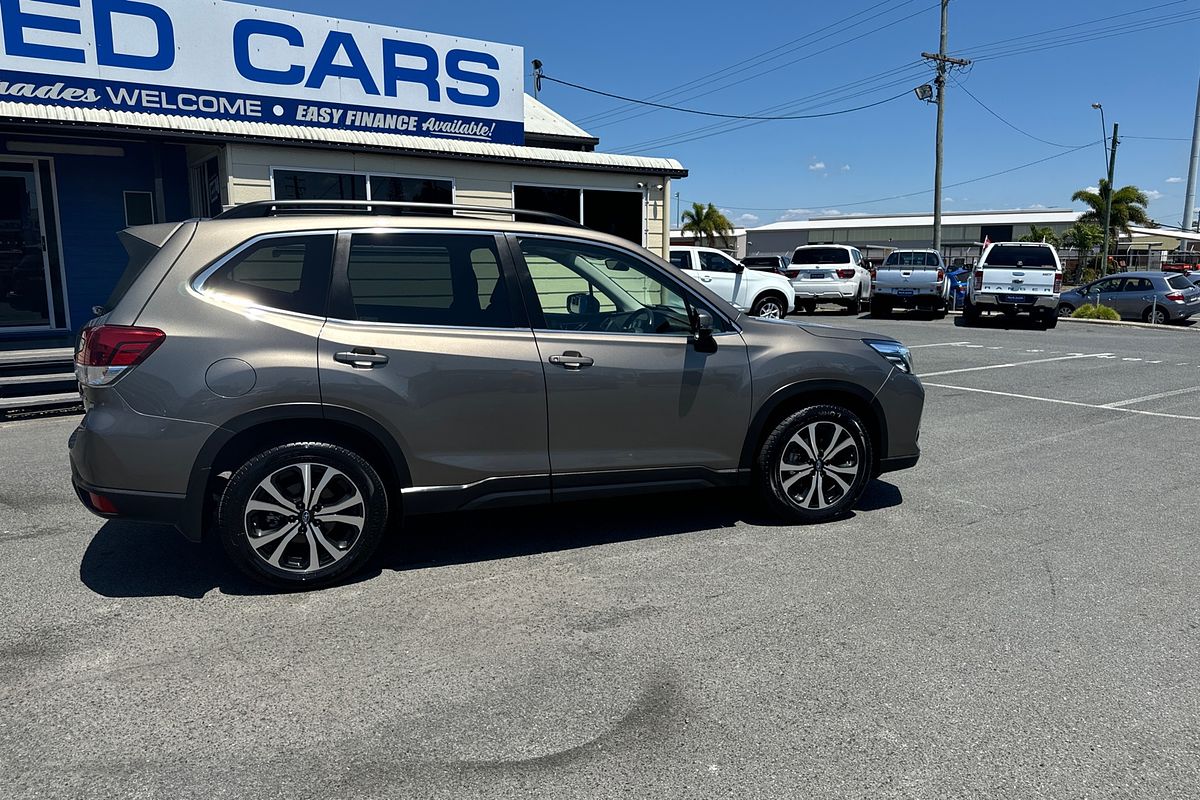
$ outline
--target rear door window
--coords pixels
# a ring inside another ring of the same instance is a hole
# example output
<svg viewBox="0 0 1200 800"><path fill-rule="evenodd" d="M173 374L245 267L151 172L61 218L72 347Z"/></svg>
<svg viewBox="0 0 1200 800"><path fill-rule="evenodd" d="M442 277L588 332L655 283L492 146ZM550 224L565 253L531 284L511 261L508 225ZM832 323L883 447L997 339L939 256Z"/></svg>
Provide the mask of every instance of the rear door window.
<svg viewBox="0 0 1200 800"><path fill-rule="evenodd" d="M793 254L792 265L822 265L845 264L851 264L850 251L840 248L827 248L818 247L799 249Z"/></svg>
<svg viewBox="0 0 1200 800"><path fill-rule="evenodd" d="M355 318L364 322L439 326L508 328L515 326L507 287L501 272L499 255L494 237L472 234L386 234L361 233L352 235L347 275Z"/></svg>
<svg viewBox="0 0 1200 800"><path fill-rule="evenodd" d="M1154 290L1150 278L1127 278L1124 282L1121 291L1126 292L1150 292Z"/></svg>
<svg viewBox="0 0 1200 800"><path fill-rule="evenodd" d="M670 262L679 269L688 270L692 269L690 254L688 251L672 251L670 257Z"/></svg>
<svg viewBox="0 0 1200 800"><path fill-rule="evenodd" d="M204 289L261 307L323 317L326 312L335 239L334 234L303 234L293 236L269 238L251 244L235 255L204 283Z"/></svg>

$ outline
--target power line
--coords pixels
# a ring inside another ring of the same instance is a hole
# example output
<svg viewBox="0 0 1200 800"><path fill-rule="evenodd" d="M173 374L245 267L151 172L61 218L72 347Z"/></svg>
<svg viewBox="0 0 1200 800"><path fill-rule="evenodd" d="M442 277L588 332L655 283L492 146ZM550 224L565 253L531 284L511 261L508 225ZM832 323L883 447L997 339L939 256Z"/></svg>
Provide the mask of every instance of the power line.
<svg viewBox="0 0 1200 800"><path fill-rule="evenodd" d="M701 116L737 120L768 121L785 121L815 119L852 113L876 107L895 100L908 94L908 91L873 103L853 108L816 114L771 116L738 115L704 111L660 104L627 97L591 88L541 74L539 78L586 92L606 97L661 109Z"/></svg>
<svg viewBox="0 0 1200 800"><path fill-rule="evenodd" d="M709 73L649 96L647 100L657 101L683 93L692 88L715 79L724 79L777 59L787 54L788 49L814 38L825 32L843 25L855 19L897 1L895 0L883 0L858 12L778 46L751 56L739 63ZM612 109L579 119L579 123L585 125L597 122L606 117L620 114L627 109L623 106L617 106ZM881 13L889 13L917 1L905 0L900 5Z"/></svg>
<svg viewBox="0 0 1200 800"><path fill-rule="evenodd" d="M1032 167L1102 144L1100 140L1040 159L996 172L945 185L945 189L955 188L991 179ZM899 199L906 199L933 193L932 188L913 192L851 203L830 203L808 204L826 207L851 208ZM745 207L722 203L717 203L720 207L738 211L785 212L793 209L788 207L780 208Z"/></svg>
<svg viewBox="0 0 1200 800"><path fill-rule="evenodd" d="M957 86L963 91L982 108L1005 125L1017 132L1033 140L1056 147L1067 149L1071 149L1078 146L1060 144L1043 139L1025 131L1009 121L988 106L973 93L960 81L956 77L950 76Z"/></svg>
<svg viewBox="0 0 1200 800"><path fill-rule="evenodd" d="M1131 139L1142 140L1161 141L1184 142L1192 142L1192 137L1168 137L1146 136L1138 136L1124 135L1121 139Z"/></svg>
<svg viewBox="0 0 1200 800"><path fill-rule="evenodd" d="M935 6L930 6L896 20L864 32L836 42L809 54L751 74L746 77L715 86L709 85L700 90L691 91L684 97L680 98L679 102L687 101L705 97L751 80L757 80L767 75L827 53L841 49L854 42L890 28L932 10ZM626 112L625 116L608 119L595 127L603 127L626 122L657 112L653 109L631 112Z"/></svg>

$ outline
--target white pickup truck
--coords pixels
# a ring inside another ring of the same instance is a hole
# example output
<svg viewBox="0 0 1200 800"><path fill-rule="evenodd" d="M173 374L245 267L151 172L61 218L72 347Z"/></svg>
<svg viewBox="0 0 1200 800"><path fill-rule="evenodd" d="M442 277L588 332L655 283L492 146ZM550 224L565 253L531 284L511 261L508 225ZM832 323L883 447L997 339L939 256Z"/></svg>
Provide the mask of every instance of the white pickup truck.
<svg viewBox="0 0 1200 800"><path fill-rule="evenodd" d="M942 256L935 250L898 250L889 254L881 266L872 270L871 316L888 316L898 307L930 311L944 317L948 309L950 293L950 283Z"/></svg>
<svg viewBox="0 0 1200 800"><path fill-rule="evenodd" d="M991 244L986 247L970 282L964 308L964 323L969 325L978 322L984 311L1002 312L1011 318L1023 313L1029 313L1036 323L1047 329L1057 327L1057 312L1063 279L1062 266L1054 246L1043 243L1008 242Z"/></svg>

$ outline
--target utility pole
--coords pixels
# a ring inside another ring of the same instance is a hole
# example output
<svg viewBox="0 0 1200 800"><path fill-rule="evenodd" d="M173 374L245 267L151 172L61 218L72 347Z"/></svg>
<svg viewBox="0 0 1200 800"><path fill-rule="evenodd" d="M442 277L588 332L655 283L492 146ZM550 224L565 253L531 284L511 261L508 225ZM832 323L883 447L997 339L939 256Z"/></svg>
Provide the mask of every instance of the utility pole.
<svg viewBox="0 0 1200 800"><path fill-rule="evenodd" d="M941 0L941 21L940 48L937 54L923 52L922 57L937 64L936 90L937 116L936 143L934 215L934 249L940 253L942 249L942 225L945 103L948 71L951 66L965 67L971 64L969 60L953 58L948 55L948 38L949 0Z"/></svg>
<svg viewBox="0 0 1200 800"><path fill-rule="evenodd" d="M1115 191L1114 182L1116 153L1117 155L1119 124L1114 122L1111 144L1111 150L1108 161L1108 191L1105 206L1104 238L1101 271L1101 275L1107 275L1110 246L1111 218L1113 195Z"/></svg>
<svg viewBox="0 0 1200 800"><path fill-rule="evenodd" d="M1195 206L1198 172L1200 172L1200 90L1198 90L1196 117L1193 138L1192 151L1182 226L1185 231L1192 231L1195 223Z"/></svg>

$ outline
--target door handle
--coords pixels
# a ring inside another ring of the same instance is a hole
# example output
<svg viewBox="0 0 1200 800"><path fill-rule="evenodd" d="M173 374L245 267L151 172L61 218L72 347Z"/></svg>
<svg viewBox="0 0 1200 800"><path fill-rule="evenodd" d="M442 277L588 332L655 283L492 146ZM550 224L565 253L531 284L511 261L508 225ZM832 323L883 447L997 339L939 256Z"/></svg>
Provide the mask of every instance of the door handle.
<svg viewBox="0 0 1200 800"><path fill-rule="evenodd" d="M712 282L712 277L703 275L699 278L703 282Z"/></svg>
<svg viewBox="0 0 1200 800"><path fill-rule="evenodd" d="M335 361L352 366L356 369L370 369L386 365L389 361L389 356L378 354L373 348L355 348L352 352L335 353L334 357Z"/></svg>
<svg viewBox="0 0 1200 800"><path fill-rule="evenodd" d="M575 351L569 351L560 356L556 355L549 358L549 362L553 365L559 366L571 371L579 371L594 365L594 359L584 356L580 353Z"/></svg>

